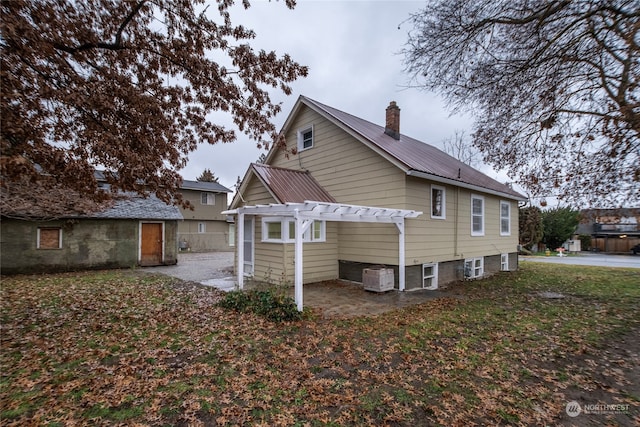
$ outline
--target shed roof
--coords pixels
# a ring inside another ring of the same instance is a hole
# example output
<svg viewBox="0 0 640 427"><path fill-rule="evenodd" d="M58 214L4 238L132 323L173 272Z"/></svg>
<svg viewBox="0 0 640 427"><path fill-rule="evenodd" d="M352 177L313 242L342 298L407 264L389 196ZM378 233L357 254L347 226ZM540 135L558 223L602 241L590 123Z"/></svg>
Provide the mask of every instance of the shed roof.
<svg viewBox="0 0 640 427"><path fill-rule="evenodd" d="M311 175L308 171L300 171L282 168L274 167L262 164L252 163L251 169L279 203L300 203L310 200L332 203L337 202Z"/></svg>
<svg viewBox="0 0 640 427"><path fill-rule="evenodd" d="M217 182L195 181L187 180L183 180L182 185L179 187L182 189L202 191L213 192L226 192L228 193L232 191L228 188L222 185Z"/></svg>
<svg viewBox="0 0 640 427"><path fill-rule="evenodd" d="M147 198L131 194L129 194L124 197L116 199L111 207L91 214L78 216L82 218L124 219L161 220L182 220L183 217L178 206L167 204L153 195Z"/></svg>
<svg viewBox="0 0 640 427"><path fill-rule="evenodd" d="M398 140L386 134L384 127L326 105L304 96L300 96L294 111L302 104L306 105L354 135L403 169L407 174L425 177L438 177L455 184L477 187L517 199L525 199L525 197L507 185L499 182L431 145L402 134ZM290 117L296 115L292 113Z"/></svg>

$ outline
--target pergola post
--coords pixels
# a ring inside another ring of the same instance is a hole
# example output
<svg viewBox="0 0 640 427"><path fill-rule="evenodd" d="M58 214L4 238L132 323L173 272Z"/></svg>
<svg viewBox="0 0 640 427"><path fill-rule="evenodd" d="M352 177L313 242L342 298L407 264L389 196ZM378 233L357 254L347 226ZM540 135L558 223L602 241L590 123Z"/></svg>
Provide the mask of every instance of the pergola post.
<svg viewBox="0 0 640 427"><path fill-rule="evenodd" d="M298 209L294 210L295 228L295 255L294 262L295 266L294 279L295 300L298 311L303 311L303 248L304 242L303 238L304 234L309 228L313 221L311 220L304 220L300 217Z"/></svg>
<svg viewBox="0 0 640 427"><path fill-rule="evenodd" d="M336 203L312 201L306 201L302 203L282 203L265 205L245 206L232 210L224 211L223 214L232 215L237 215L238 242L237 247L237 280L239 288L242 289L244 280L245 234L244 222L247 214L252 217L263 216L294 218L295 224L295 264L294 275L295 299L298 311L303 311L303 255L304 235L315 221L331 222L392 223L398 228L399 246L398 256L399 272L399 290L404 292L406 279L405 268L405 218L417 218L422 212L401 209L351 205Z"/></svg>
<svg viewBox="0 0 640 427"><path fill-rule="evenodd" d="M400 221L394 223L398 229L399 239L399 290L404 292L405 288L405 243L404 222L404 218Z"/></svg>
<svg viewBox="0 0 640 427"><path fill-rule="evenodd" d="M239 289L243 289L244 267L244 238L245 226L244 221L245 215L240 207L238 210L237 221L238 222L236 227L237 231L237 266L236 270L237 278L237 282Z"/></svg>

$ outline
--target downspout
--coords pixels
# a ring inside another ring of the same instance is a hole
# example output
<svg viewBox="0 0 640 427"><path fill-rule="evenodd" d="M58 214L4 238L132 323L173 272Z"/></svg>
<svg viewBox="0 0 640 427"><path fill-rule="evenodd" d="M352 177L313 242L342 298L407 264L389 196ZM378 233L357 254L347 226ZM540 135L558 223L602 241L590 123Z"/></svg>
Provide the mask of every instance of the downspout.
<svg viewBox="0 0 640 427"><path fill-rule="evenodd" d="M459 211L459 193L460 189L456 186L455 209L454 232L454 256L457 257L459 256L458 251L458 233Z"/></svg>

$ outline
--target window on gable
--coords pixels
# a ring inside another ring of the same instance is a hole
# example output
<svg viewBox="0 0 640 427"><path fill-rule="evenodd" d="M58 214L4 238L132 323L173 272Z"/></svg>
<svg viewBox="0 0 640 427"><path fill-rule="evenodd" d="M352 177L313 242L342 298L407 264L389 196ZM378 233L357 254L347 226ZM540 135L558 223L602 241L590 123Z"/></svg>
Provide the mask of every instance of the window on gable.
<svg viewBox="0 0 640 427"><path fill-rule="evenodd" d="M446 202L445 193L445 188L440 186L432 185L431 188L431 218L438 219L445 219L446 213L445 206Z"/></svg>
<svg viewBox="0 0 640 427"><path fill-rule="evenodd" d="M313 126L308 127L298 131L298 151L306 150L313 147Z"/></svg>
<svg viewBox="0 0 640 427"><path fill-rule="evenodd" d="M484 236L484 197L475 195L471 195L471 219L472 223L471 236Z"/></svg>
<svg viewBox="0 0 640 427"><path fill-rule="evenodd" d="M215 195L214 193L206 192L202 192L201 195L201 204L204 205L215 205Z"/></svg>
<svg viewBox="0 0 640 427"><path fill-rule="evenodd" d="M58 227L45 227L37 229L37 249L62 249L62 229Z"/></svg>
<svg viewBox="0 0 640 427"><path fill-rule="evenodd" d="M511 207L510 203L505 201L500 201L500 236L508 236L511 234L510 229L510 207Z"/></svg>

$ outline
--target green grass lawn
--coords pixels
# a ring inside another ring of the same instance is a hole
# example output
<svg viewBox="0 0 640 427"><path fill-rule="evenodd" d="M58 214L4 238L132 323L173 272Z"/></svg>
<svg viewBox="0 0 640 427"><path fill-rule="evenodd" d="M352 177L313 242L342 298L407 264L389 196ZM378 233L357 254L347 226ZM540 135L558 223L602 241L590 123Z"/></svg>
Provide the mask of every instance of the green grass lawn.
<svg viewBox="0 0 640 427"><path fill-rule="evenodd" d="M527 262L520 271L453 286L452 296L373 317L326 321L312 315L292 323L275 323L249 313L238 313L217 307L218 291L182 284L172 279L127 270L2 278L1 291L1 346L0 413L2 425L140 424L153 425L290 425L329 426L358 425L532 425L584 423L630 425L640 422L640 377L638 361L640 322L640 270L558 265ZM583 404L629 404L626 413L581 415L570 419L565 412L566 403L574 399ZM547 299L538 295L542 290L564 294L563 299Z"/></svg>

